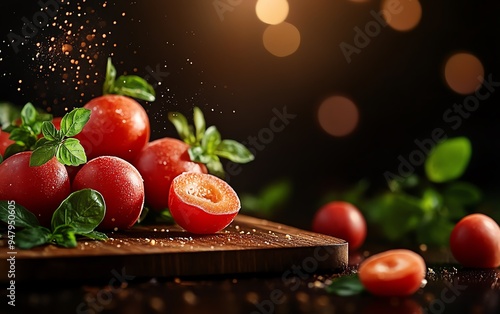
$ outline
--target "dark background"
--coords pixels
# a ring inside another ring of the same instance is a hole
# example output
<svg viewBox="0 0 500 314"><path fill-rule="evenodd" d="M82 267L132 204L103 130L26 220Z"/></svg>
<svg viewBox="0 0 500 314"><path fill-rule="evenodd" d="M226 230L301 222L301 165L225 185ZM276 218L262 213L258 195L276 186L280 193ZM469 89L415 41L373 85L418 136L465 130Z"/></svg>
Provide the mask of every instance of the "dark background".
<svg viewBox="0 0 500 314"><path fill-rule="evenodd" d="M231 177L231 183L238 192L256 192L276 178L290 178L294 185L293 199L277 220L306 225L325 192L352 184L365 177L383 187L385 171L397 172L399 154L406 157L416 148L413 140L428 138L436 127L443 127L449 137L464 135L469 137L473 145L473 157L465 178L486 189L496 189L499 171L498 162L500 156L498 91L490 97L456 130L451 130L443 118L443 112L466 97L449 90L442 76L445 59L457 51L469 51L483 62L486 77L492 73L493 81L499 81L500 6L497 1L422 1L423 15L419 25L413 31L401 33L386 26L348 65L339 47L340 42L353 43L354 27L362 27L373 18L369 11L380 11L380 2L353 3L347 0L289 0L290 10L287 20L301 31L301 44L296 53L284 58L273 57L262 45L262 34L266 27L255 15L255 1L243 1L219 18L212 1L71 1L61 7L52 23L25 41L16 54L8 42L7 35L12 32L21 34L24 16L30 18L41 8L36 1L9 1L0 3L0 99L22 106L29 101L58 115L75 106L81 106L101 92L106 59L111 56L118 71L147 76L147 67L169 72L156 87L157 99L154 103L141 102L147 110L152 123L152 139L178 135L166 117L168 111L179 111L190 117L193 106L200 106L205 112L207 123L217 125L223 137L244 141L269 125L274 108L281 110L284 106L297 117L257 154L255 162L242 166L241 174ZM356 103L360 111L360 122L356 130L347 137L335 138L322 131L317 122L316 112L322 100L333 94L346 95ZM73 50L66 55L60 49L65 44L72 44ZM78 45L86 41L92 45L79 52ZM86 36L96 34L90 42ZM422 173L422 167L417 167L417 173ZM148 80L156 84L151 75Z"/></svg>

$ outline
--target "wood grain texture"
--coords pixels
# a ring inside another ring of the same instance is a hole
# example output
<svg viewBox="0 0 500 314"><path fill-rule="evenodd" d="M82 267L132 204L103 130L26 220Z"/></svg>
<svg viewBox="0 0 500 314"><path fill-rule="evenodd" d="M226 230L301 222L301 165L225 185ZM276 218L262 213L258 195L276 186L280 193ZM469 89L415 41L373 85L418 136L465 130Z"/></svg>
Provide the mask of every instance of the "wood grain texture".
<svg viewBox="0 0 500 314"><path fill-rule="evenodd" d="M194 235L184 231L176 225L140 226L127 231L108 234L111 239L105 242L79 240L77 248L67 249L49 245L28 250L17 250L16 259L16 280L47 280L96 279L109 278L112 270L121 271L125 268L126 274L138 277L158 277L220 275L251 273L284 272L296 265L310 272L339 270L346 266L348 261L347 243L343 240L244 215L238 215L234 222L223 231L212 235ZM2 283L7 281L8 264L4 262L9 256L5 240L0 246L0 276Z"/></svg>

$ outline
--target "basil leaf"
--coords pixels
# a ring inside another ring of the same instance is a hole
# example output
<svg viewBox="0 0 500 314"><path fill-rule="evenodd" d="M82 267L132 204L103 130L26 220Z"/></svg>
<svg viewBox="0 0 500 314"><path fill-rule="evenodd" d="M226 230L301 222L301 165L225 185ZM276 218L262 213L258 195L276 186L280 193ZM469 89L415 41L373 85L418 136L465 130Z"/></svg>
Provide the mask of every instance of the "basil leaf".
<svg viewBox="0 0 500 314"><path fill-rule="evenodd" d="M204 164L208 163L213 160L213 156L211 155L206 154L202 147L199 146L189 147L188 152L191 161L196 162L204 163Z"/></svg>
<svg viewBox="0 0 500 314"><path fill-rule="evenodd" d="M30 138L33 136L33 133L28 130L29 129L23 128L14 128L10 133L9 139L17 142L21 142L28 145L31 140Z"/></svg>
<svg viewBox="0 0 500 314"><path fill-rule="evenodd" d="M28 149L25 145L21 145L17 143L16 143L9 145L6 149L4 155L5 160L6 159L11 156L17 153L22 152L28 150Z"/></svg>
<svg viewBox="0 0 500 314"><path fill-rule="evenodd" d="M223 179L225 177L225 173L221 162L220 161L217 156L212 156L215 157L215 158L206 164L206 166L209 172L210 173L218 177Z"/></svg>
<svg viewBox="0 0 500 314"><path fill-rule="evenodd" d="M51 239L53 241L58 245L69 248L76 247L77 245L75 230L72 226L68 225L60 225L54 229Z"/></svg>
<svg viewBox="0 0 500 314"><path fill-rule="evenodd" d="M219 132L215 126L210 126L206 131L201 141L201 146L206 153L210 155L214 154L218 146L221 142L221 136Z"/></svg>
<svg viewBox="0 0 500 314"><path fill-rule="evenodd" d="M78 235L86 237L93 240L99 240L101 241L109 239L107 235L104 233L96 231L91 231L93 232L85 233L77 233Z"/></svg>
<svg viewBox="0 0 500 314"><path fill-rule="evenodd" d="M22 124L26 125L30 125L34 124L37 120L37 113L36 109L31 103L27 103L23 108L21 111L21 116Z"/></svg>
<svg viewBox="0 0 500 314"><path fill-rule="evenodd" d="M61 225L68 225L74 228L76 233L88 233L94 230L102 221L105 215L105 203L102 195L97 191L90 189L84 189L72 193L66 198L56 210L53 215L51 225L53 229Z"/></svg>
<svg viewBox="0 0 500 314"><path fill-rule="evenodd" d="M29 211L21 205L17 204L18 203L9 205L9 201L5 201L1 200L0 203L0 220L8 224L9 219L9 215L14 215L15 227L25 228L28 227L36 227L40 225L35 215ZM12 210L12 205L14 207Z"/></svg>
<svg viewBox="0 0 500 314"><path fill-rule="evenodd" d="M140 99L151 102L155 101L155 93L154 89L147 81L140 77L135 75L128 75L126 76L122 75L115 81L112 90L111 94L118 94Z"/></svg>
<svg viewBox="0 0 500 314"><path fill-rule="evenodd" d="M204 136L206 128L206 124L205 121L204 116L200 108L196 107L194 107L193 119L196 132L196 139L198 142L202 142L201 141Z"/></svg>
<svg viewBox="0 0 500 314"><path fill-rule="evenodd" d="M439 144L432 149L425 163L425 168L426 174L430 181L440 183L450 181L459 178L465 171L469 163L472 151L471 143L467 137L458 137L457 138L449 139Z"/></svg>
<svg viewBox="0 0 500 314"><path fill-rule="evenodd" d="M0 128L3 130L7 130L5 129L12 125L12 122L16 120L20 116L20 112L19 108L18 108L12 104L7 102L0 102Z"/></svg>
<svg viewBox="0 0 500 314"><path fill-rule="evenodd" d="M112 62L111 58L108 58L107 61L106 74L105 81L103 87L103 94L110 94L113 89L114 84L116 77L116 70L112 63Z"/></svg>
<svg viewBox="0 0 500 314"><path fill-rule="evenodd" d="M61 132L64 136L68 137L72 137L76 135L81 132L87 122L89 121L91 112L90 110L83 108L78 108L73 110L69 113L64 116L61 121Z"/></svg>
<svg viewBox="0 0 500 314"><path fill-rule="evenodd" d="M247 163L254 160L254 156L244 145L237 142L233 140L223 140L216 148L215 154L219 156L230 160L237 163Z"/></svg>
<svg viewBox="0 0 500 314"><path fill-rule="evenodd" d="M0 153L0 163L4 162L3 161L3 157Z"/></svg>
<svg viewBox="0 0 500 314"><path fill-rule="evenodd" d="M87 162L87 158L83 147L78 139L72 138L67 138L59 147L56 153L56 158L57 156L58 161L65 165L72 166L77 166L83 164Z"/></svg>
<svg viewBox="0 0 500 314"><path fill-rule="evenodd" d="M349 276L345 276L334 280L330 285L326 287L326 292L333 293L339 296L351 296L359 294L365 290L358 276L356 275Z"/></svg>
<svg viewBox="0 0 500 314"><path fill-rule="evenodd" d="M168 117L169 121L173 124L181 139L188 144L192 145L196 143L196 140L193 139L194 136L191 134L189 126L187 120L183 114L176 112L169 112Z"/></svg>
<svg viewBox="0 0 500 314"><path fill-rule="evenodd" d="M48 243L51 237L51 231L45 227L39 226L27 228L16 232L15 240L16 244L16 247L23 249L28 249Z"/></svg>
<svg viewBox="0 0 500 314"><path fill-rule="evenodd" d="M474 205L480 202L482 198L482 193L480 189L474 185L470 183L466 182L454 182L449 185L444 191L444 197L447 202L451 200L456 203L460 204L464 206L469 206Z"/></svg>
<svg viewBox="0 0 500 314"><path fill-rule="evenodd" d="M40 166L46 163L52 159L56 154L56 153L58 146L57 142L52 141L48 141L43 144L35 149L30 157L30 167L33 167Z"/></svg>
<svg viewBox="0 0 500 314"><path fill-rule="evenodd" d="M44 121L42 124L41 130L43 135L46 140L54 141L58 139L59 138L57 130L52 122Z"/></svg>

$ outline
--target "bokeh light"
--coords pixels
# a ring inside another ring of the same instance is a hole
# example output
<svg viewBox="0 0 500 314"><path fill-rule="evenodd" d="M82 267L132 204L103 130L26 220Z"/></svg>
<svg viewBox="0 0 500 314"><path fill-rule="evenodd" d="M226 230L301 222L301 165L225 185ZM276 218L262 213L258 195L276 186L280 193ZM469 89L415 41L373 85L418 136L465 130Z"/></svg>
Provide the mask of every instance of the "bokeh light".
<svg viewBox="0 0 500 314"><path fill-rule="evenodd" d="M276 25L284 22L288 15L289 11L289 3L285 0L258 0L256 4L256 12L257 16L262 22L273 25Z"/></svg>
<svg viewBox="0 0 500 314"><path fill-rule="evenodd" d="M381 11L385 20L390 27L398 31L407 31L411 30L416 27L419 23L421 19L422 15L422 8L420 2L417 0L383 0L381 4Z"/></svg>
<svg viewBox="0 0 500 314"><path fill-rule="evenodd" d="M481 86L484 76L484 69L480 59L469 53L462 52L453 54L446 62L445 67L444 74L446 82L452 90L460 94L469 94L477 90Z"/></svg>
<svg viewBox="0 0 500 314"><path fill-rule="evenodd" d="M293 25L289 23L285 22L277 25L271 25L267 27L263 34L263 43L265 48L272 54L279 57L284 57L288 56L292 54L299 48L301 39L299 30Z"/></svg>
<svg viewBox="0 0 500 314"><path fill-rule="evenodd" d="M353 132L359 123L359 113L358 108L353 101L343 96L331 96L321 103L318 109L318 121L322 129L329 134L336 137L340 137L345 136Z"/></svg>

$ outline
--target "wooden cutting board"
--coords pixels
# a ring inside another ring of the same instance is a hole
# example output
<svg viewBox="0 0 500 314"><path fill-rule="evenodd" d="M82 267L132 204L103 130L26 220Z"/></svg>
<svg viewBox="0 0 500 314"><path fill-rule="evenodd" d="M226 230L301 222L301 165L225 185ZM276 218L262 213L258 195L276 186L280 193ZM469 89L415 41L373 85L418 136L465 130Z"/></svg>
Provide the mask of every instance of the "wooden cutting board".
<svg viewBox="0 0 500 314"><path fill-rule="evenodd" d="M112 271L138 277L175 277L209 275L223 275L249 273L280 273L300 267L304 273L341 270L348 263L348 247L345 241L332 237L306 231L261 219L238 215L234 222L223 231L212 235L194 235L184 231L176 225L139 226L127 231L108 234L111 239L105 242L79 240L77 248L69 249L48 245L28 250L17 249L15 256L15 271L16 281L49 280L95 280L110 278ZM6 239L0 245L0 277L2 282L6 282L10 265L4 261L12 255L6 246Z"/></svg>

